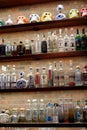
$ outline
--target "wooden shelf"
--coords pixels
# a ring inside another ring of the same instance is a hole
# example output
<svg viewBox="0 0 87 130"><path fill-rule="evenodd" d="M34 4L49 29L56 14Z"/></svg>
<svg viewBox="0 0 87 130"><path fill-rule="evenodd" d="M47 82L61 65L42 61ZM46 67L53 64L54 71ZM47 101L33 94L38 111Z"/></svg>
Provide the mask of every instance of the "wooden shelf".
<svg viewBox="0 0 87 130"><path fill-rule="evenodd" d="M0 127L86 127L87 129L87 123L9 123L5 124L0 124Z"/></svg>
<svg viewBox="0 0 87 130"><path fill-rule="evenodd" d="M71 52L64 52L50 53L46 53L42 54L44 53L38 54L32 54L20 56L8 56L0 57L0 62L7 62L18 61L31 60L38 60L42 59L41 60L46 59L50 59L54 58L52 59L57 58L70 57L76 57L87 56L87 51L73 51Z"/></svg>
<svg viewBox="0 0 87 130"><path fill-rule="evenodd" d="M7 93L12 92L41 92L54 91L59 91L63 90L61 91L65 90L63 91L68 90L87 90L87 86L60 86L56 87L52 87L38 88L30 88L20 89L14 88L16 89L0 89L0 92L7 92L5 93L9 92Z"/></svg>
<svg viewBox="0 0 87 130"><path fill-rule="evenodd" d="M87 25L87 17L82 17L78 18L67 19L61 20L57 20L42 22L34 23L20 24L12 25L6 26L8 25L2 26L0 28L0 33L8 33L13 32L28 31L32 30L36 31L44 29L56 28L65 27L74 26Z"/></svg>

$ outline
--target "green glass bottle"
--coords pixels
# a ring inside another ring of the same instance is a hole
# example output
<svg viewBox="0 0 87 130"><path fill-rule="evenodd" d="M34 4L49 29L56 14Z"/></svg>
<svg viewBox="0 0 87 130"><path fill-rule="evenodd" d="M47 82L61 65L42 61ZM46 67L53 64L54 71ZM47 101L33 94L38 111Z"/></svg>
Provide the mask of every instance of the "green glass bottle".
<svg viewBox="0 0 87 130"><path fill-rule="evenodd" d="M87 37L85 33L85 29L83 27L82 31L81 42L81 50L87 50Z"/></svg>
<svg viewBox="0 0 87 130"><path fill-rule="evenodd" d="M81 39L78 28L77 30L75 38L75 43L77 52L79 50L81 50Z"/></svg>

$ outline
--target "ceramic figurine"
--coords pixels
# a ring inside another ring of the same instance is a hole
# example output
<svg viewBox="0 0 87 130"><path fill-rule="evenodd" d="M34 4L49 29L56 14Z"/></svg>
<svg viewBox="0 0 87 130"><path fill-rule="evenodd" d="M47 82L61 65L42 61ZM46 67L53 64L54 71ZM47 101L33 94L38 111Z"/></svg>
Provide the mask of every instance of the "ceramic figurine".
<svg viewBox="0 0 87 130"><path fill-rule="evenodd" d="M31 14L29 17L30 24L31 23L40 22L40 16L37 14Z"/></svg>
<svg viewBox="0 0 87 130"><path fill-rule="evenodd" d="M9 123L11 120L11 116L10 118L9 114L7 114L5 110L2 110L0 114L0 123Z"/></svg>
<svg viewBox="0 0 87 130"><path fill-rule="evenodd" d="M6 21L5 20L5 25L12 25L13 23L12 18L11 20L11 15L8 15L8 17Z"/></svg>
<svg viewBox="0 0 87 130"><path fill-rule="evenodd" d="M24 24L28 23L28 19L24 16L18 16L17 19L17 24Z"/></svg>
<svg viewBox="0 0 87 130"><path fill-rule="evenodd" d="M44 12L41 17L41 21L51 21L52 20L52 16L51 12Z"/></svg>
<svg viewBox="0 0 87 130"><path fill-rule="evenodd" d="M83 8L80 10L80 15L83 17L87 16L87 7Z"/></svg>
<svg viewBox="0 0 87 130"><path fill-rule="evenodd" d="M74 18L79 17L79 10L77 9L71 9L69 12L69 18Z"/></svg>
<svg viewBox="0 0 87 130"><path fill-rule="evenodd" d="M61 20L66 18L66 15L60 12L64 9L63 4L62 6L61 4L57 6L57 9L58 13L55 18L55 20Z"/></svg>

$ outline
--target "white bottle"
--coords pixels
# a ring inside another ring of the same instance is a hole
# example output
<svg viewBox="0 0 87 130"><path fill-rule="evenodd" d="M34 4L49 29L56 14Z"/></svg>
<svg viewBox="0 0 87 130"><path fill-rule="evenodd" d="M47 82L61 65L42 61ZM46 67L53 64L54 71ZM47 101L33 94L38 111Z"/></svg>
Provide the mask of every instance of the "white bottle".
<svg viewBox="0 0 87 130"><path fill-rule="evenodd" d="M38 33L36 37L35 49L35 53L41 53L41 46L40 37Z"/></svg>

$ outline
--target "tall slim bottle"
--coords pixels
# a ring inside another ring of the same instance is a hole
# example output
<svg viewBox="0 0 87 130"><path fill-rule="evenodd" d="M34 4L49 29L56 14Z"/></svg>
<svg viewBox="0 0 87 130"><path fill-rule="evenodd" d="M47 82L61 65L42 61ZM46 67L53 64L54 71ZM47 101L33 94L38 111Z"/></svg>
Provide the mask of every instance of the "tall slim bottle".
<svg viewBox="0 0 87 130"><path fill-rule="evenodd" d="M43 53L47 53L47 41L44 34L42 35L41 48L41 52Z"/></svg>
<svg viewBox="0 0 87 130"><path fill-rule="evenodd" d="M35 53L41 53L41 43L39 34L36 35L36 36L35 49Z"/></svg>
<svg viewBox="0 0 87 130"><path fill-rule="evenodd" d="M52 63L49 63L48 74L48 86L51 87L53 86L53 72Z"/></svg>
<svg viewBox="0 0 87 130"><path fill-rule="evenodd" d="M4 43L4 39L2 37L2 43L0 45L0 56L5 56L6 54L6 44Z"/></svg>
<svg viewBox="0 0 87 130"><path fill-rule="evenodd" d="M55 30L52 34L52 40L53 48L53 52L58 52L58 39L57 32Z"/></svg>
<svg viewBox="0 0 87 130"><path fill-rule="evenodd" d="M41 81L41 87L47 87L48 83L47 72L46 67L42 67L42 68Z"/></svg>
<svg viewBox="0 0 87 130"><path fill-rule="evenodd" d="M12 54L12 46L10 41L9 40L6 44L6 56L11 56Z"/></svg>
<svg viewBox="0 0 87 130"><path fill-rule="evenodd" d="M81 42L81 50L87 50L87 37L85 33L85 28L82 29Z"/></svg>
<svg viewBox="0 0 87 130"><path fill-rule="evenodd" d="M79 33L79 29L76 30L75 43L76 48L77 52L79 50L81 50L81 38Z"/></svg>
<svg viewBox="0 0 87 130"><path fill-rule="evenodd" d="M58 88L59 82L58 84L59 81L58 72L56 64L56 62L54 63L53 74L53 84L54 88L56 85Z"/></svg>
<svg viewBox="0 0 87 130"><path fill-rule="evenodd" d="M11 66L7 65L6 70L6 80L7 84L6 82L6 88L8 88L8 90L11 86L11 76L10 67Z"/></svg>
<svg viewBox="0 0 87 130"><path fill-rule="evenodd" d="M87 122L87 100L85 100L83 110L83 121L86 122Z"/></svg>
<svg viewBox="0 0 87 130"><path fill-rule="evenodd" d="M75 85L78 86L82 86L82 75L81 70L79 66L76 66L75 75Z"/></svg>
<svg viewBox="0 0 87 130"><path fill-rule="evenodd" d="M38 67L36 68L35 77L35 87L38 88L40 87L40 72L38 71L40 71Z"/></svg>
<svg viewBox="0 0 87 130"><path fill-rule="evenodd" d="M68 32L67 28L65 28L64 39L64 51L69 51L69 39L70 41L69 37L67 33Z"/></svg>
<svg viewBox="0 0 87 130"><path fill-rule="evenodd" d="M64 40L62 34L62 29L59 29L59 30L58 43L58 51L60 52L64 52Z"/></svg>
<svg viewBox="0 0 87 130"><path fill-rule="evenodd" d="M52 33L50 32L48 32L47 41L47 52L52 52L53 50L53 46L52 37Z"/></svg>
<svg viewBox="0 0 87 130"><path fill-rule="evenodd" d="M75 111L75 122L80 122L81 120L81 112L80 101L78 101L76 102Z"/></svg>

